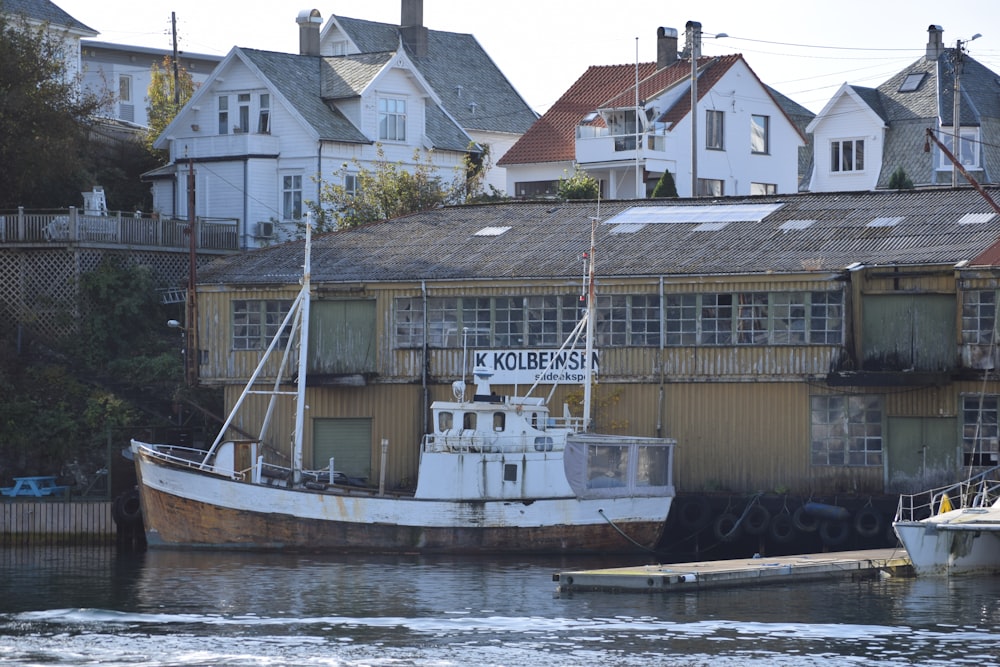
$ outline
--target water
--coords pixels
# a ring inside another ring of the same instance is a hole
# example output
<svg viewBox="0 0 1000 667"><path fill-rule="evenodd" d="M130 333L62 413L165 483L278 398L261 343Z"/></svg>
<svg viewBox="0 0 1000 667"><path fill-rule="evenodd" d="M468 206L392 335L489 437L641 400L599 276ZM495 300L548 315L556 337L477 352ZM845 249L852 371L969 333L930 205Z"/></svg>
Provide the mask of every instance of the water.
<svg viewBox="0 0 1000 667"><path fill-rule="evenodd" d="M0 549L0 663L26 665L198 666L202 665L445 666L691 665L756 666L843 665L1000 665L1000 578L936 579L892 579L866 582L804 583L674 594L556 593L552 573L576 568L639 563L572 560L501 560L418 557L324 557L300 555L157 552L123 555L105 549Z"/></svg>

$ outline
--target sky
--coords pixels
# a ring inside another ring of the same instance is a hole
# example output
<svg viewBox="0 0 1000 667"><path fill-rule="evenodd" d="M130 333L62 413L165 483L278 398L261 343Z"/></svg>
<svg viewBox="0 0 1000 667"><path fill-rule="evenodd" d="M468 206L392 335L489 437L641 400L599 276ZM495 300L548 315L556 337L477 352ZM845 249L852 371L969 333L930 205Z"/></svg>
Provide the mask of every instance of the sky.
<svg viewBox="0 0 1000 667"><path fill-rule="evenodd" d="M686 22L697 21L703 25L702 55L742 54L759 79L814 112L819 112L843 83L875 87L924 55L930 24L942 25L945 45L952 48L962 39L970 56L1000 73L1000 3L995 0L964 0L948 3L935 0L840 0L824 3L778 0L715 0L706 3L635 0L621 4L604 0L424 0L424 25L431 29L473 34L530 106L541 114L590 66L655 61L657 27L675 27L682 49ZM53 0L68 14L100 33L99 41L167 49L172 48L171 12L175 13L179 49L194 53L224 55L234 46L294 53L298 51L297 13L304 9L318 8L325 22L331 14L395 24L400 21L400 0L244 0L174 0L168 3L157 0Z"/></svg>

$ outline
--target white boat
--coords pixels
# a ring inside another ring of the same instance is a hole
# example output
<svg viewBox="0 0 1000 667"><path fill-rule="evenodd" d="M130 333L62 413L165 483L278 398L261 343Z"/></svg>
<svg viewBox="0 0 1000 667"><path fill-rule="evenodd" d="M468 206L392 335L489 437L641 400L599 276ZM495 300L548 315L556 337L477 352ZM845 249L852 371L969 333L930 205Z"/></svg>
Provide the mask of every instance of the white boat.
<svg viewBox="0 0 1000 667"><path fill-rule="evenodd" d="M529 396L498 396L491 391L488 372L476 372L476 390L470 399L464 379L453 384L453 400L432 403L433 432L423 436L415 492L406 494L354 485L334 468L310 472L301 466L310 289L310 238L307 232L303 285L280 331L290 328L296 345L287 345L281 365L284 374L293 346L298 350L296 390L291 392L279 377L270 388L260 389L257 381L267 358L280 347L278 337L273 340L213 445L206 451L132 440L145 531L149 547L291 550L489 553L576 553L627 552L654 548L660 539L673 496L673 439L592 434L583 427L589 423L590 379L588 367L583 417L551 415L545 399ZM272 409L269 405L259 439L245 441L222 440L248 394L269 393L271 404L282 397L297 402L289 466L265 460L264 435ZM591 253L589 304L575 334L586 330L586 360L593 357L593 262Z"/></svg>
<svg viewBox="0 0 1000 667"><path fill-rule="evenodd" d="M1000 466L978 474L960 483L923 492L919 494L901 496L893 527L908 555L916 574L920 576L1000 573Z"/></svg>

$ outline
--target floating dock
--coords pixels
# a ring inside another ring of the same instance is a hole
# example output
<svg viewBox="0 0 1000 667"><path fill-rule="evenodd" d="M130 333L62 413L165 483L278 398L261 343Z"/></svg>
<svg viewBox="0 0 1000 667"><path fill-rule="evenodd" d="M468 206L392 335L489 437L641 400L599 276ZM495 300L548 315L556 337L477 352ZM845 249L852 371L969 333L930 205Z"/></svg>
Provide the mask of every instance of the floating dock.
<svg viewBox="0 0 1000 667"><path fill-rule="evenodd" d="M863 579L886 575L897 576L912 576L912 568L906 552L901 548L880 549L712 561L650 565L620 568L559 572L552 577L561 592L592 591L673 593L725 587L742 587L768 584L840 579Z"/></svg>

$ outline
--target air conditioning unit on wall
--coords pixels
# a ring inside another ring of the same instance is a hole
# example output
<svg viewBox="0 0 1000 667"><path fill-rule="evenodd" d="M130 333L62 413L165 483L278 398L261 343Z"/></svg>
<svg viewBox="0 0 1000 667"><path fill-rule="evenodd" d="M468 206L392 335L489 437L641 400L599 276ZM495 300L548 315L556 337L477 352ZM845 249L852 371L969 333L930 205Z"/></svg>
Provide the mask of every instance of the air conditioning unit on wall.
<svg viewBox="0 0 1000 667"><path fill-rule="evenodd" d="M256 232L255 236L258 238L268 239L274 237L274 223L271 221L262 221L256 223Z"/></svg>

